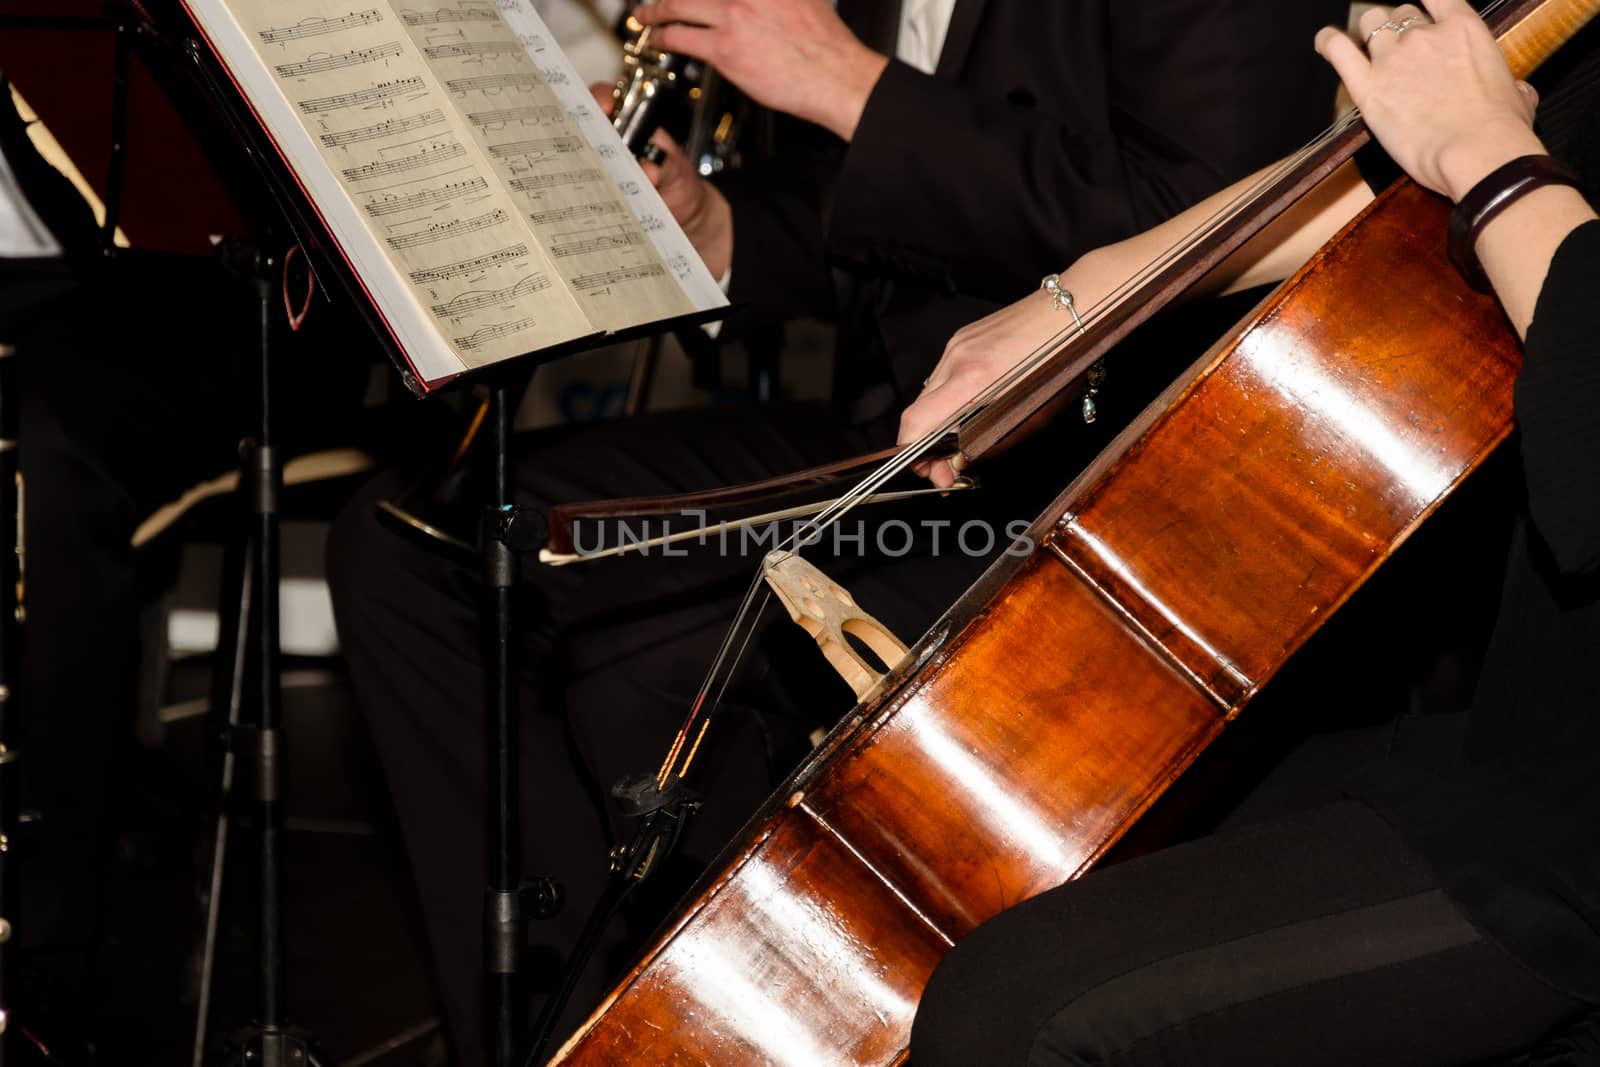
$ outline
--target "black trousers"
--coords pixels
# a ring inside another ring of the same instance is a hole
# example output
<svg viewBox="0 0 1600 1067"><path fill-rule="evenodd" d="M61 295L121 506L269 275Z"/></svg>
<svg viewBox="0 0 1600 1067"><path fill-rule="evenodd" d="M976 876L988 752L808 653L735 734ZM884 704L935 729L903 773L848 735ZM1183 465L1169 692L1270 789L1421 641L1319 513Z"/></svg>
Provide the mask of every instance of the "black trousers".
<svg viewBox="0 0 1600 1067"><path fill-rule="evenodd" d="M1416 856L1382 818L1354 800L1341 800L1213 835L1109 867L1006 911L959 942L934 973L912 1027L912 1062L918 1067L1023 1064L1429 1065L1498 1062L1559 1029L1585 1006L1545 985L1481 935L1447 898Z"/></svg>
<svg viewBox="0 0 1600 1067"><path fill-rule="evenodd" d="M729 543L558 568L527 564L519 594L522 709L523 843L526 870L560 879L569 901L561 916L535 925L534 982L548 987L605 881L607 851L621 830L604 793L619 777L655 771L693 698L764 549L735 537ZM401 488L401 480L386 476L363 491L334 524L328 567L342 647L388 779L418 886L449 1028L463 1067L482 1064L481 917L485 870L485 745L478 573L413 542L376 517L375 503ZM518 442L517 497L530 506L717 487L793 471L866 451L882 438L831 423L821 406L694 410L527 437ZM582 1021L659 917L804 752L807 732L834 723L855 701L807 636L771 608L730 695L735 708L711 734L713 749L700 759L706 805L691 824L678 864L610 941L566 1013L564 1031ZM809 553L907 643L919 636L1003 547L1003 528L1043 507L1025 488L1012 491L1003 476L980 493L938 498L908 510L863 509L845 525L861 542L826 540ZM998 533L994 541L962 523L981 520ZM1024 482L1029 465L1008 464ZM1043 479L1038 497L1059 488Z"/></svg>

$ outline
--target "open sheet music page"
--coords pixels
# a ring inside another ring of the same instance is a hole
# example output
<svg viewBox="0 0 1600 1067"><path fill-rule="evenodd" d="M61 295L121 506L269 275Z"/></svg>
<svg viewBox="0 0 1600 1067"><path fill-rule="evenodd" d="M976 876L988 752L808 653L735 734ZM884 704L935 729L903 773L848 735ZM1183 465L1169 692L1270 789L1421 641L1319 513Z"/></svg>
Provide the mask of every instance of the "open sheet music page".
<svg viewBox="0 0 1600 1067"><path fill-rule="evenodd" d="M598 156L600 164L654 247L658 260L668 268L696 310L726 306L727 299L682 230L675 222L653 186L649 183L605 115L601 113L568 57L550 42L554 40L530 0L496 0L502 18L546 76L546 82Z"/></svg>
<svg viewBox="0 0 1600 1067"><path fill-rule="evenodd" d="M531 9L515 31L488 0L184 0L192 16L278 147L424 385L462 371L598 333L634 327L725 304L721 293Z"/></svg>

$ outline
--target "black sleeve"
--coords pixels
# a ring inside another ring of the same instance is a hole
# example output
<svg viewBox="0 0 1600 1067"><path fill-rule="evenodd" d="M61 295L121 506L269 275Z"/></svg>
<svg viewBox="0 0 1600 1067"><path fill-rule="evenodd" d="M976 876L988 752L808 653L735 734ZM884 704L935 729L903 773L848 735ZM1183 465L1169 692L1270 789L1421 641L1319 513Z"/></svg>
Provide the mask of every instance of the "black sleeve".
<svg viewBox="0 0 1600 1067"><path fill-rule="evenodd" d="M783 129L799 146L762 162L742 167L714 179L730 205L734 234L729 297L739 309L727 324L728 337L761 323L808 315L829 318L833 312L833 289L827 263L822 220L828 190L837 171L842 144L816 130L799 129L792 123L783 123Z"/></svg>
<svg viewBox="0 0 1600 1067"><path fill-rule="evenodd" d="M1563 573L1575 574L1600 570L1600 305L1595 284L1600 277L1600 223L1599 219L1580 226L1562 242L1553 258L1526 336L1523 366L1515 387L1515 403L1531 520Z"/></svg>
<svg viewBox="0 0 1600 1067"><path fill-rule="evenodd" d="M1327 123L1332 113L1335 80L1310 47L1317 26L1344 18L1343 0L1304 0L1292 5L1256 0L1166 0L1162 3L1083 4L1068 39L1007 41L1022 66L1047 53L1056 72L1051 99L1028 106L891 61L871 94L844 161L827 225L829 248L849 257L897 258L913 272L931 263L947 268L951 288L993 299L1011 299L1083 253L1153 226L1238 178L1289 153Z"/></svg>

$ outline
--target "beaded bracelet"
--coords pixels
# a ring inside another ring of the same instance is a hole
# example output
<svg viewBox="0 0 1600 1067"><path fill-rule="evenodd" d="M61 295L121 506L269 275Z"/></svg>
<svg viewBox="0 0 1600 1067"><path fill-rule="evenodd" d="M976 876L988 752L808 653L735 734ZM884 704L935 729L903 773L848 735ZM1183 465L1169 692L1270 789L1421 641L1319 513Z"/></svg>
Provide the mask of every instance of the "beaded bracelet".
<svg viewBox="0 0 1600 1067"><path fill-rule="evenodd" d="M1567 168L1548 155L1535 154L1518 157L1497 168L1474 185L1452 210L1448 230L1448 247L1450 258L1458 270L1474 289L1488 293L1492 287L1476 255L1475 245L1484 227L1524 195L1546 185L1565 185L1577 187L1578 180Z"/></svg>
<svg viewBox="0 0 1600 1067"><path fill-rule="evenodd" d="M1070 313L1080 336L1085 334L1085 326L1077 311L1073 294L1060 284L1060 274L1052 273L1041 279L1040 288L1050 295L1054 309L1058 311L1064 310ZM1106 376L1104 359L1095 362L1087 372L1084 392L1081 399L1081 412L1085 423L1094 423L1099 413L1095 399Z"/></svg>

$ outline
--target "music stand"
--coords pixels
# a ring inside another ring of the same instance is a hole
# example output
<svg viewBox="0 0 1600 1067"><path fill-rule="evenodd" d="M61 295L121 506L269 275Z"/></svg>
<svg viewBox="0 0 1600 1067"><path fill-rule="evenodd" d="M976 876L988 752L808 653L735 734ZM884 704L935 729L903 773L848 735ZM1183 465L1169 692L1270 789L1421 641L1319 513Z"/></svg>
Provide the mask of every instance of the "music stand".
<svg viewBox="0 0 1600 1067"><path fill-rule="evenodd" d="M513 596L522 555L544 543L547 526L545 515L517 504L511 491L510 454L514 401L512 383L523 384L531 368L593 348L721 317L725 310L714 308L603 335L590 336L509 359L462 376L488 385L492 478L480 530L484 601L489 807L487 814L489 864L484 913L484 949L489 1007L489 1048L496 1067L514 1067L527 1030L518 978L530 919L552 915L561 903L561 890L550 878L523 879L521 857L518 692ZM318 214L230 80L196 36L182 44L205 92L258 172L290 230L315 267L319 283L340 288L367 319L411 389L420 391L400 350L356 274L327 234ZM258 479L263 497L272 495L268 467L274 458L268 449Z"/></svg>

